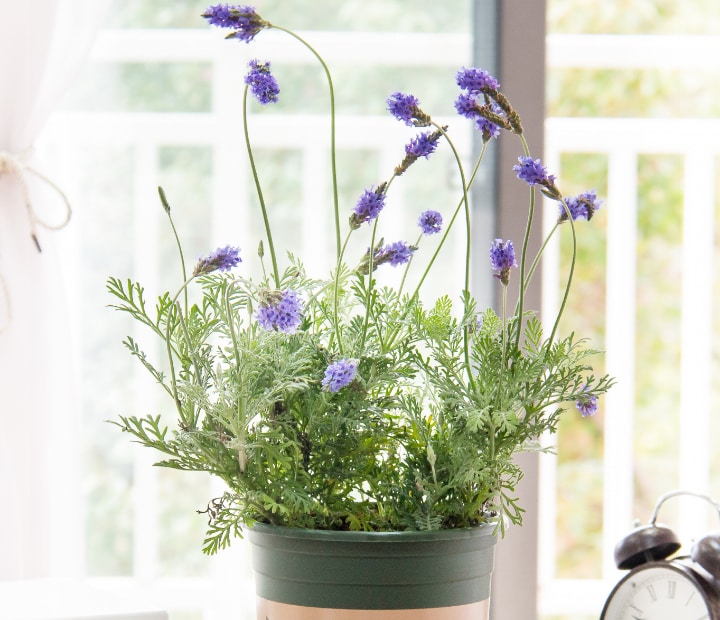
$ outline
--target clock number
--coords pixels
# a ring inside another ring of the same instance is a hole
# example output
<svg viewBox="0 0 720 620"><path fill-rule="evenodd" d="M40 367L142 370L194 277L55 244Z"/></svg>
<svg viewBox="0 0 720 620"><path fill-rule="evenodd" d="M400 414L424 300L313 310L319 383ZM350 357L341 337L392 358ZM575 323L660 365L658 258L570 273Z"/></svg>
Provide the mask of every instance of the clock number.
<svg viewBox="0 0 720 620"><path fill-rule="evenodd" d="M654 585L651 584L647 586L647 589L653 602L658 600L657 599L657 595L655 590Z"/></svg>
<svg viewBox="0 0 720 620"><path fill-rule="evenodd" d="M669 580L668 583L668 598L673 599L675 598L677 581L673 580Z"/></svg>

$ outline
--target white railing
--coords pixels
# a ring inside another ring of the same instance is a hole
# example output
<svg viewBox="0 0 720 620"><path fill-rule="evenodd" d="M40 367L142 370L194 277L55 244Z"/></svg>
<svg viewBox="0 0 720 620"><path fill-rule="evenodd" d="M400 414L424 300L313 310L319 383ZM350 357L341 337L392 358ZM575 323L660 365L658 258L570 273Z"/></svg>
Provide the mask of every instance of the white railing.
<svg viewBox="0 0 720 620"><path fill-rule="evenodd" d="M606 363L608 372L617 377L618 383L606 397L603 520L603 580L581 584L554 579L554 564L549 548L539 554L548 560L541 572L543 580L541 607L547 613L576 613L598 607L618 573L614 568L613 547L631 528L634 517L646 521L650 516L633 513L635 377L635 358L633 345L637 328L635 309L636 290L637 190L638 156L642 154L675 154L683 157L685 174L684 185L681 322L681 382L680 449L677 459L679 487L706 493L710 491L710 401L713 290L708 285L714 248L714 158L719 153L720 119L573 119L551 118L546 125L546 160L550 168L560 173L560 154L574 152L607 154L608 159L606 308ZM684 540L708 528L707 515L691 506L681 508L677 529L685 534ZM552 502L546 502L540 544L550 544L554 539L554 515ZM550 268L546 273L544 300L551 307L557 287ZM545 462L544 497L555 497L552 466Z"/></svg>
<svg viewBox="0 0 720 620"><path fill-rule="evenodd" d="M568 152L606 153L609 161L607 208L608 237L607 296L606 315L607 370L618 378L618 384L607 398L605 420L603 579L569 583L555 578L554 460L543 460L540 605L542 614L597 614L613 578L612 548L637 515L633 514L633 468L634 354L632 346L635 330L635 262L638 155L646 153L678 153L685 161L685 205L684 232L682 318L683 351L681 452L678 461L680 483L707 492L709 467L708 436L711 288L703 284L704 273L692 266L712 263L713 157L719 149L709 147L720 143L720 121L550 118L546 126L546 164L560 176L560 155ZM136 223L147 216L154 204L158 150L167 145L212 145L216 156L213 180L215 197L238 195L246 190L245 172L222 162L243 160L237 138L226 131L226 119L238 114L241 94L236 72L249 53L244 45L228 43L205 31L127 31L102 33L93 55L94 62L161 62L208 61L214 66L214 114L59 114L50 126L49 136L58 143L111 143L135 146L138 154L132 180L136 199ZM331 64L383 64L451 67L469 62L470 38L459 35L315 33L309 36ZM553 36L548 38L548 66L656 67L663 60L684 65L699 58L717 58L718 41L690 37L679 47L660 37L587 37ZM308 116L301 121L274 117L256 117L253 134L264 146L300 149L304 169L310 174L326 165L327 128L322 118ZM135 574L144 578L154 575L157 544L154 489L155 470L146 464L150 457L142 454L136 466ZM375 117L339 118L338 133L341 148L375 149L383 175L394 160L406 134L397 125ZM161 580L153 598L176 610L200 608L215 593L201 579ZM281 63L307 62L294 46L280 45L272 32L258 40L252 55L263 56L265 46L272 46L272 55ZM151 264L157 255L153 230L137 224L134 246L136 264ZM215 237L243 216L219 199L214 223ZM551 312L557 287L551 269L546 269L543 312ZM302 204L309 209L319 200L317 184L304 184ZM693 521L695 513L683 512L680 529L686 531L703 525ZM217 576L229 574L230 556L218 560ZM469 150L468 138L457 137L463 150ZM389 138L381 144L374 137L382 133ZM231 602L215 599L219 607ZM304 231L312 243L312 230Z"/></svg>

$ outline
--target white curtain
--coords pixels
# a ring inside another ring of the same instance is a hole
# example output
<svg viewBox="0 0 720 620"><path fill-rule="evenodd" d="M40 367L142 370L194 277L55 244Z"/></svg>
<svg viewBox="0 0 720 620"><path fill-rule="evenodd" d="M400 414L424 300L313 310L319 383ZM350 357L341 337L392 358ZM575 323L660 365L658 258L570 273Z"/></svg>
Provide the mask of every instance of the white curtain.
<svg viewBox="0 0 720 620"><path fill-rule="evenodd" d="M33 157L33 146L50 114L84 62L108 4L105 0L0 0L0 580L75 574L82 569L82 513L80 509L78 419L73 403L73 377L63 290L53 236L69 220L69 210L62 192L62 179L54 179Z"/></svg>

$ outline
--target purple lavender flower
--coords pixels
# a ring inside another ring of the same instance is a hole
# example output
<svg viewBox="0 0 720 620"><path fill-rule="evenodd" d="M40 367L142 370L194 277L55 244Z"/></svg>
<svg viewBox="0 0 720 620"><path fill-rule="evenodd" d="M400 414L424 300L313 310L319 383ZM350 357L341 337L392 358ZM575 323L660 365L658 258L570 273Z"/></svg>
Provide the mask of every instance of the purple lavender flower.
<svg viewBox="0 0 720 620"><path fill-rule="evenodd" d="M249 43L255 36L259 32L263 29L271 26L271 24L262 19L255 11L254 7L241 5L233 6L225 4L212 5L201 15L208 20L210 24L223 28L233 29L233 32L226 38L236 38Z"/></svg>
<svg viewBox="0 0 720 620"><path fill-rule="evenodd" d="M230 28L234 27L235 23L233 19L230 15L231 8L226 4L219 4L208 7L202 15L212 25L224 28Z"/></svg>
<svg viewBox="0 0 720 620"><path fill-rule="evenodd" d="M478 130L482 133L484 142L487 142L492 139L497 139L500 134L500 128L498 125L483 117L481 117L476 119L476 126Z"/></svg>
<svg viewBox="0 0 720 620"><path fill-rule="evenodd" d="M454 105L457 112L462 116L467 118L474 119L478 115L480 106L475 95L465 93L461 93L456 100Z"/></svg>
<svg viewBox="0 0 720 620"><path fill-rule="evenodd" d="M561 203L560 210L559 221L562 222L568 220L568 210L573 221L580 219L590 220L594 214L602 206L603 201L597 198L596 190L590 190L590 191L582 193L575 197L568 197L563 200L567 208L567 212Z"/></svg>
<svg viewBox="0 0 720 620"><path fill-rule="evenodd" d="M408 143L405 147L406 154L416 159L420 157L424 157L427 159L437 148L439 137L436 132L424 132L419 134Z"/></svg>
<svg viewBox="0 0 720 620"><path fill-rule="evenodd" d="M424 132L419 134L408 143L405 147L405 156L400 164L395 168L394 173L397 177L401 175L414 163L421 157L428 158L436 150L439 140L443 136L443 132L447 130L447 125L441 128L431 132Z"/></svg>
<svg viewBox="0 0 720 620"><path fill-rule="evenodd" d="M388 262L392 266L397 266L408 262L418 247L402 241L398 241L393 243L385 245L382 244L378 245L372 255L372 263L373 271L379 266ZM357 269L360 274L367 274L370 272L370 251L368 250Z"/></svg>
<svg viewBox="0 0 720 620"><path fill-rule="evenodd" d="M263 291L260 296L260 304L256 316L259 326L268 331L281 331L289 334L294 333L302 320L303 302L295 291L288 289L284 291Z"/></svg>
<svg viewBox="0 0 720 620"><path fill-rule="evenodd" d="M584 418L596 414L598 407L597 398L598 397L590 393L586 392L579 396L576 402L576 406Z"/></svg>
<svg viewBox="0 0 720 620"><path fill-rule="evenodd" d="M322 383L323 388L334 393L350 384L356 377L358 361L356 360L341 359L327 367Z"/></svg>
<svg viewBox="0 0 720 620"><path fill-rule="evenodd" d="M561 200L562 196L555 184L555 176L548 174L540 159L534 159L528 156L522 156L518 158L519 164L513 166L513 170L517 173L518 178L524 181L531 186L537 185L540 186L542 193L551 198L557 200Z"/></svg>
<svg viewBox="0 0 720 620"><path fill-rule="evenodd" d="M223 248L219 248L214 252L208 256L200 259L196 265L193 272L193 277L209 274L217 270L222 271L227 271L234 267L241 262L240 254L240 248L229 246Z"/></svg>
<svg viewBox="0 0 720 620"><path fill-rule="evenodd" d="M419 101L415 96L399 92L395 92L387 99L388 109L394 117L410 126L422 127L430 125L430 117L419 108Z"/></svg>
<svg viewBox="0 0 720 620"><path fill-rule="evenodd" d="M357 229L364 223L374 220L379 214L384 207L386 198L385 189L386 185L384 183L374 189L366 189L358 200L353 210L350 220L350 225L352 229Z"/></svg>
<svg viewBox="0 0 720 620"><path fill-rule="evenodd" d="M475 95L465 93L461 93L455 101L455 108L459 115L470 119L474 121L478 130L483 134L483 139L486 143L491 139L499 137L500 131L500 127L485 116L488 112L494 115L498 119L503 119L503 111L498 104L494 102L484 105L480 105Z"/></svg>
<svg viewBox="0 0 720 620"><path fill-rule="evenodd" d="M253 59L248 64L250 70L245 78L245 82L250 88L253 95L261 104L277 103L279 95L279 86L275 77L270 73L270 62L263 62Z"/></svg>
<svg viewBox="0 0 720 620"><path fill-rule="evenodd" d="M421 214L418 220L418 226L422 229L423 234L428 235L439 233L442 228L443 219L439 212L432 210L428 210Z"/></svg>
<svg viewBox="0 0 720 620"><path fill-rule="evenodd" d="M548 174L540 159L534 159L528 156L522 156L518 158L519 163L512 168L517 174L518 178L530 185L541 185L554 180L554 176Z"/></svg>
<svg viewBox="0 0 720 620"><path fill-rule="evenodd" d="M497 79L496 79L486 71L482 69L473 67L469 68L463 68L457 73L456 80L459 87L472 93L480 93L487 89L497 90L501 87Z"/></svg>
<svg viewBox="0 0 720 620"><path fill-rule="evenodd" d="M505 287L509 282L509 274L511 268L517 267L516 255L512 241L504 241L501 239L496 239L491 243L490 258L492 269L496 272L495 277L499 279Z"/></svg>
<svg viewBox="0 0 720 620"><path fill-rule="evenodd" d="M391 266L396 266L408 263L417 248L402 241L398 241L387 245L378 247L375 253L374 263L378 265L389 262Z"/></svg>

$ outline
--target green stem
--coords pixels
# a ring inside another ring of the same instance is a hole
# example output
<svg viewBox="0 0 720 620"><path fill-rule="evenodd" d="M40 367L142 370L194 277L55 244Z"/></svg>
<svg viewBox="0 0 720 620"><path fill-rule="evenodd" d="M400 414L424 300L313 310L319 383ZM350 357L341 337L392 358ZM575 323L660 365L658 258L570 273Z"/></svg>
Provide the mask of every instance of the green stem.
<svg viewBox="0 0 720 620"><path fill-rule="evenodd" d="M524 308L525 287L526 259L527 250L534 217L535 203L535 190L533 186L530 189L530 203L521 251L520 258L520 282L517 307L517 316L518 320L516 329L515 340L515 348L519 348L519 342L522 329L522 323ZM525 155L529 157L529 149L524 136L520 133L520 137Z"/></svg>
<svg viewBox="0 0 720 620"><path fill-rule="evenodd" d="M464 169L460 156L453 142L448 135L443 127L433 121L433 126L441 133L450 147L453 153L461 179L463 194L460 205L464 205L466 229L466 245L464 289L469 297L470 291L470 276L471 232L470 209L468 190L468 185L466 181ZM469 388L474 391L475 385L470 359L469 342L469 326L465 325L463 330L464 352L465 364L468 376ZM454 222L456 211L451 222Z"/></svg>
<svg viewBox="0 0 720 620"><path fill-rule="evenodd" d="M398 298L400 298L402 294L408 273L411 265L414 259L414 255L412 255L408 261L405 267L398 292ZM414 245L419 248L419 245L422 240L423 235L421 234L418 239Z"/></svg>
<svg viewBox="0 0 720 620"><path fill-rule="evenodd" d="M340 229L339 206L336 155L336 122L335 99L333 82L331 73L325 61L319 53L304 39L294 32L285 28L273 25L272 27L289 35L296 39L310 51L314 55L321 65L326 75L329 91L330 101L331 139L331 167L335 223L336 243L337 255L339 256L341 252L341 234Z"/></svg>
<svg viewBox="0 0 720 620"><path fill-rule="evenodd" d="M179 255L181 265L183 281L187 281L187 276L184 255L181 242L171 214L170 206L162 187L158 186L158 192L163 207L167 215L175 240ZM187 290L185 287L184 296L184 311L186 315L188 311L188 295Z"/></svg>
<svg viewBox="0 0 720 620"><path fill-rule="evenodd" d="M507 353L507 286L502 286L502 350L501 355L502 359L501 364L499 382L500 386L497 393L502 393L502 385L504 377L504 372L506 367Z"/></svg>
<svg viewBox="0 0 720 620"><path fill-rule="evenodd" d="M247 114L248 86L246 85L243 100L243 125L245 141L250 165L254 180L263 218L273 269L273 272L276 288L280 288L280 279L273 239L265 202L254 158L248 129Z"/></svg>
<svg viewBox="0 0 720 620"><path fill-rule="evenodd" d="M239 281L235 280L230 282L225 291L225 303L226 319L233 346L236 362L238 367L240 366L241 360L237 339L237 335L234 326L233 318L235 315L232 311L230 296L232 290Z"/></svg>
<svg viewBox="0 0 720 620"><path fill-rule="evenodd" d="M177 308L180 325L187 345L189 353L190 353L195 371L196 377L200 377L200 366L196 351L193 346L182 311L178 303L176 304Z"/></svg>
<svg viewBox="0 0 720 620"><path fill-rule="evenodd" d="M464 203L464 196L459 202L450 221L446 227L444 232L425 270L421 276L413 294L412 300L419 296L419 293L437 258L447 239L457 217ZM469 178L469 182L468 187L472 185L482 162L486 149L486 144L484 143L480 154L477 160L472 173Z"/></svg>
<svg viewBox="0 0 720 620"><path fill-rule="evenodd" d="M547 247L550 240L554 235L559 226L559 222L556 222L544 241L535 257L525 278L523 286L527 288L542 257Z"/></svg>
<svg viewBox="0 0 720 620"><path fill-rule="evenodd" d="M334 330L336 335L338 347L338 351L341 356L343 355L343 349L341 332L339 318L339 284L340 274L342 267L342 260L350 238L350 233L348 233L338 255L338 259L336 267L336 271L334 280L333 301L333 312Z"/></svg>
<svg viewBox="0 0 720 620"><path fill-rule="evenodd" d="M461 203L464 207L466 228L466 246L465 267L464 288L469 294L470 284L471 225L470 216L470 207L468 191L469 186L466 182L464 168L459 154L454 144L443 127L434 122L433 126L441 133L449 145L456 161L461 180L463 194Z"/></svg>
<svg viewBox="0 0 720 620"><path fill-rule="evenodd" d="M193 275L185 281L172 299L168 307L168 315L166 320L166 324L164 338L165 341L171 379L172 395L180 417L186 425L192 428L193 425L188 424L184 416L178 394L176 373L173 358L173 350L170 337L171 319L171 309L176 309L179 315L181 310L176 306L177 300L181 293L186 290L189 283L196 277Z"/></svg>
<svg viewBox="0 0 720 620"><path fill-rule="evenodd" d="M567 206L564 201L560 201L565 210L571 227L572 247L571 261L562 301L553 326L548 342L551 344L558 329L559 323L563 314L568 300L575 268L577 252L577 243L576 232L573 219Z"/></svg>
<svg viewBox="0 0 720 620"><path fill-rule="evenodd" d="M368 275L365 309L366 309L360 344L361 349L364 349L364 345L366 337L369 320L371 304L371 300L374 280L373 276L374 266L374 262L375 242L378 222L378 218L376 218L373 224L369 254Z"/></svg>

